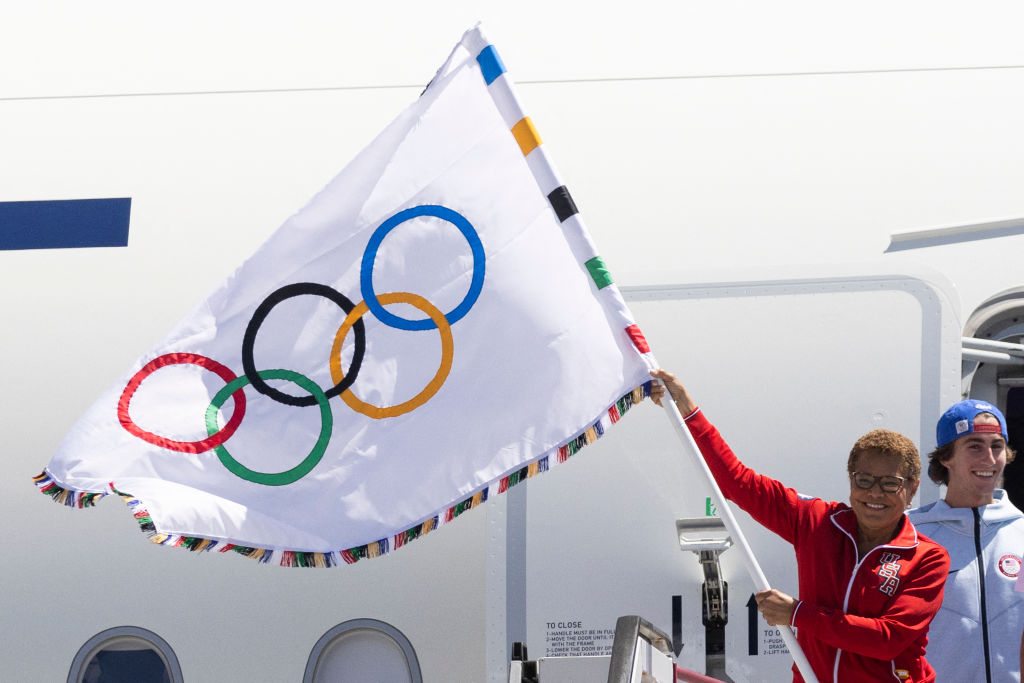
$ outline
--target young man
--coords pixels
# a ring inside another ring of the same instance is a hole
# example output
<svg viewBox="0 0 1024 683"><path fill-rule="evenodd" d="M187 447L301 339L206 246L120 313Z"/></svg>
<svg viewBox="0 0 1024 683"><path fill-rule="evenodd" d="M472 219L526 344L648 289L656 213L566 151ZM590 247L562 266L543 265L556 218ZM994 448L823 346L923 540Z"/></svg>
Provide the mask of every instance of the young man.
<svg viewBox="0 0 1024 683"><path fill-rule="evenodd" d="M1008 446L1006 420L997 407L980 400L964 400L950 407L939 419L936 430L937 447L929 456L928 477L946 487L945 498L910 512L908 516L921 533L944 546L949 552L951 565L940 610L931 624L927 658L935 669L938 681L1020 681L1020 657L1024 619L1024 594L1013 591L1021 569L1024 546L1024 514L1010 503L1004 490L997 488L1005 465L1014 455Z"/></svg>

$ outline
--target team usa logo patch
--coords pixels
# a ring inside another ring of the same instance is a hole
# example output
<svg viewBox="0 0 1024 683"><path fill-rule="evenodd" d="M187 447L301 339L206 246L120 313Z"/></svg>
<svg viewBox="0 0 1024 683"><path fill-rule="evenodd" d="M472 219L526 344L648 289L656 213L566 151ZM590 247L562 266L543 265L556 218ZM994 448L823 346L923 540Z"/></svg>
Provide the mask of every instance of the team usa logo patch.
<svg viewBox="0 0 1024 683"><path fill-rule="evenodd" d="M895 595L898 589L900 582L899 573L902 567L899 563L900 557L897 553L886 552L881 555L878 572L880 581L879 590L890 597Z"/></svg>
<svg viewBox="0 0 1024 683"><path fill-rule="evenodd" d="M1022 563L1022 559L1012 554L1002 555L997 564L1000 573L1010 579L1016 579L1020 573Z"/></svg>

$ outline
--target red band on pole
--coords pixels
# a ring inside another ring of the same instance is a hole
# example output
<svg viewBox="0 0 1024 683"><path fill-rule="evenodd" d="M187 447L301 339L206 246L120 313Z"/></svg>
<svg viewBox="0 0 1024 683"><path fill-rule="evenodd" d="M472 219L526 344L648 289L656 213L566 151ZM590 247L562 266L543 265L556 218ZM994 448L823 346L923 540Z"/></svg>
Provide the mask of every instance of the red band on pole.
<svg viewBox="0 0 1024 683"><path fill-rule="evenodd" d="M636 348L642 353L649 353L651 350L645 338L638 325L634 324L626 328L626 331Z"/></svg>

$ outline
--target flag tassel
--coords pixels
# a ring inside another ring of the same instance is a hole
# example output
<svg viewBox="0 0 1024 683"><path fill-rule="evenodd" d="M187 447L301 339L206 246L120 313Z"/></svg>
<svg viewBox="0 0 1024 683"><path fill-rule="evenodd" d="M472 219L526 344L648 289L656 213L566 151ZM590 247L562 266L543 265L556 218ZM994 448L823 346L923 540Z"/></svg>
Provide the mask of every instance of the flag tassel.
<svg viewBox="0 0 1024 683"><path fill-rule="evenodd" d="M41 492L51 497L54 502L70 507L83 508L95 506L97 500L108 494L74 490L63 487L57 484L48 473L44 471L32 479Z"/></svg>
<svg viewBox="0 0 1024 683"><path fill-rule="evenodd" d="M144 533L157 545L181 548L198 553L216 550L221 553L232 552L268 565L276 554L279 566L324 568L354 563L362 559L378 557L415 540L487 501L490 495L503 493L513 486L548 470L552 464L562 463L603 436L608 424L614 424L634 405L650 395L651 380L619 398L597 419L576 436L539 459L502 477L497 481L450 506L440 513L394 536L356 547L329 552L311 552L294 549L277 549L246 546L209 538L160 533L143 502L129 493L120 491L111 483L111 491L122 499ZM46 471L33 478L38 489L59 504L80 508L95 506L97 500L110 494L70 490L59 485Z"/></svg>

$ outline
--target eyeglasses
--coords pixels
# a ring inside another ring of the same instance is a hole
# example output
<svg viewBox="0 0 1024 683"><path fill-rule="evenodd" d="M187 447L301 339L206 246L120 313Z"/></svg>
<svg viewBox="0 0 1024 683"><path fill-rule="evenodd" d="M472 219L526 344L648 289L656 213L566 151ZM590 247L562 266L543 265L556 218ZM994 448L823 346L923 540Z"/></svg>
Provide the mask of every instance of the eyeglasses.
<svg viewBox="0 0 1024 683"><path fill-rule="evenodd" d="M851 475L851 479L858 488L868 490L873 488L876 483L878 483L882 491L888 493L895 493L900 491L904 485L905 478L896 476L874 476L866 473L854 472Z"/></svg>

